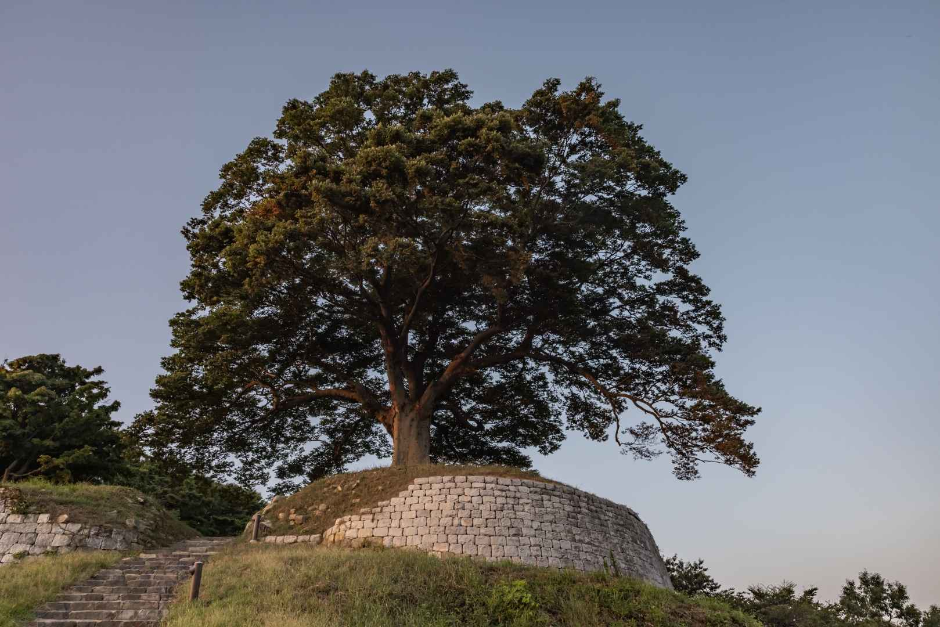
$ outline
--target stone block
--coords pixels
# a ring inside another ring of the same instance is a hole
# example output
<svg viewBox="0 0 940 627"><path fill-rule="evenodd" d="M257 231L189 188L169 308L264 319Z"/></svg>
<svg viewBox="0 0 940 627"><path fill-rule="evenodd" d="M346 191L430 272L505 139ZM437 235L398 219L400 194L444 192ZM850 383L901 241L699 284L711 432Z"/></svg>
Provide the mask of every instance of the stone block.
<svg viewBox="0 0 940 627"><path fill-rule="evenodd" d="M19 532L7 531L0 536L0 545L10 545L14 544L18 542L21 535Z"/></svg>
<svg viewBox="0 0 940 627"><path fill-rule="evenodd" d="M48 533L42 533L37 535L34 542L35 546L42 547L51 547L56 534Z"/></svg>

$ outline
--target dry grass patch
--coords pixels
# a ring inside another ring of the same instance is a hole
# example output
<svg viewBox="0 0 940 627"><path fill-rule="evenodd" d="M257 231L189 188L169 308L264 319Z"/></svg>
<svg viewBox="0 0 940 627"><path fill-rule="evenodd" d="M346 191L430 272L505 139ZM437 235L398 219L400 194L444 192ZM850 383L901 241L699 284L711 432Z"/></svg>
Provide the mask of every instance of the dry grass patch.
<svg viewBox="0 0 940 627"><path fill-rule="evenodd" d="M489 563L460 558L438 559L417 551L370 549L358 550L291 545L249 545L243 542L213 557L204 573L202 600L189 604L184 585L166 623L170 627L234 627L243 626L302 627L351 626L385 627L452 626L489 627L493 625L583 627L610 625L657 627L759 627L758 622L718 602L691 598L632 579L603 574L527 567L506 562Z"/></svg>
<svg viewBox="0 0 940 627"><path fill-rule="evenodd" d="M91 576L100 569L110 567L127 554L111 551L93 551L36 557L0 566L0 627L10 627L27 622L39 606L54 599L59 593L70 586Z"/></svg>
<svg viewBox="0 0 940 627"><path fill-rule="evenodd" d="M477 475L536 480L551 483L560 483L540 476L537 472L504 466L474 466L433 464L418 466L389 466L330 476L314 482L285 499L280 499L264 517L273 524L272 534L321 534L341 516L359 513L360 509L375 507L377 503L397 496L419 477ZM305 517L301 524L291 524L288 518L292 512Z"/></svg>

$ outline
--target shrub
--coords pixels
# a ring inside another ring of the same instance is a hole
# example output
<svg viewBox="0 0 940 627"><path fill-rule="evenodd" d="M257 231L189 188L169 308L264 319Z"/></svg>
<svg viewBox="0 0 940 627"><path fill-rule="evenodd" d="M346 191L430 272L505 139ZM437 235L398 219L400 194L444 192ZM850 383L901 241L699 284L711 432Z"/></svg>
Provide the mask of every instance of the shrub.
<svg viewBox="0 0 940 627"><path fill-rule="evenodd" d="M135 488L152 496L181 520L205 536L231 536L240 533L252 515L264 506L264 502L257 492L235 485L218 482L183 469L168 471L147 460L129 466L122 475L114 479L117 484Z"/></svg>
<svg viewBox="0 0 940 627"><path fill-rule="evenodd" d="M517 579L510 582L501 582L494 587L487 604L491 615L497 625L509 625L518 626L539 624L539 606L529 589L526 580Z"/></svg>

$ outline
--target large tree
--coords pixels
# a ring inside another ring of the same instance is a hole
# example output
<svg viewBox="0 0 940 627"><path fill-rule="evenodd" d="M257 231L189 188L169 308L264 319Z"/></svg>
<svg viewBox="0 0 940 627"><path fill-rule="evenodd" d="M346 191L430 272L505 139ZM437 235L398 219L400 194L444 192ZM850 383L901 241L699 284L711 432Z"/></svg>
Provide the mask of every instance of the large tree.
<svg viewBox="0 0 940 627"><path fill-rule="evenodd" d="M181 289L193 306L171 320L173 349L152 392L157 408L137 418L136 432L155 449L209 470L238 470L244 479L280 460L280 477L328 473L367 453L386 454L391 435L393 464L420 464L433 460L528 465L525 446L547 454L559 448L566 427L595 440L615 439L625 452L644 459L668 450L678 478L695 478L700 461L720 462L752 475L759 461L743 435L759 410L731 396L714 373L712 355L725 341L722 315L701 279L688 269L698 254L669 198L686 179L640 136L641 126L623 119L617 100L606 100L593 78L566 92L549 79L517 110L496 102L473 107L469 90L452 71L376 77L369 73L335 75L328 89L310 101L292 100L285 105L273 138L258 138L221 170L222 184L204 200L202 213L183 229L193 266Z"/></svg>
<svg viewBox="0 0 940 627"><path fill-rule="evenodd" d="M4 482L40 475L65 480L99 481L108 477L121 466L123 449L118 422L111 419L111 415L120 407L118 402L107 403L108 387L99 377L103 371L100 367L89 369L78 366L68 366L58 354L38 354L0 363L0 473Z"/></svg>

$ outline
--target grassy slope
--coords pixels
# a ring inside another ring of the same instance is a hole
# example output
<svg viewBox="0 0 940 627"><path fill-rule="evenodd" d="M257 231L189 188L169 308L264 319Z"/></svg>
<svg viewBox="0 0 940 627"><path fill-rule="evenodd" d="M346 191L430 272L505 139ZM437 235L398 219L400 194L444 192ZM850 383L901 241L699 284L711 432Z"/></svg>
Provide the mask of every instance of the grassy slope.
<svg viewBox="0 0 940 627"><path fill-rule="evenodd" d="M240 543L215 556L204 572L202 600L194 605L185 600L186 590L180 590L180 602L173 606L167 625L171 627L226 627L262 625L282 627L359 626L380 627L435 626L548 625L586 627L609 625L663 627L759 627L759 623L715 601L691 598L634 580L597 573L591 574L521 566L505 562L493 564L459 558L439 559L412 550L349 550L298 545L277 546Z"/></svg>
<svg viewBox="0 0 940 627"><path fill-rule="evenodd" d="M27 481L13 484L0 484L0 487L10 487L19 490L23 498L22 505L31 513L51 513L55 517L61 514L68 514L70 522L122 527L129 518L144 522L148 529L145 533L148 545L159 546L170 544L178 540L198 536L197 532L178 520L152 499L134 489L125 487L82 484L52 484L42 481Z"/></svg>
<svg viewBox="0 0 940 627"><path fill-rule="evenodd" d="M351 514L358 514L361 508L375 507L377 503L395 497L418 477L437 476L480 475L538 480L550 483L560 483L540 476L534 472L503 466L427 465L384 467L327 477L314 482L287 498L278 501L265 517L273 523L273 534L318 534L332 526L338 517ZM290 525L287 519L292 509L306 518L300 525ZM318 509L321 504L327 505L325 510Z"/></svg>
<svg viewBox="0 0 940 627"><path fill-rule="evenodd" d="M123 557L122 553L111 551L94 551L37 557L21 562L0 567L0 627L9 627L29 620L34 609L43 603L51 600L65 588L94 574L97 570L111 566Z"/></svg>

